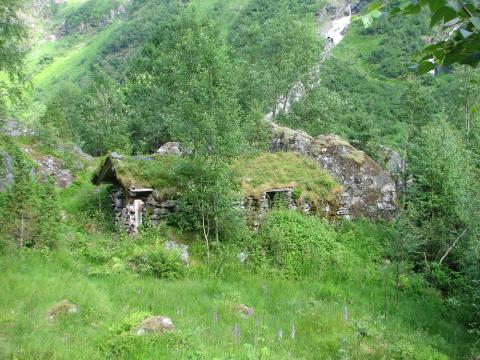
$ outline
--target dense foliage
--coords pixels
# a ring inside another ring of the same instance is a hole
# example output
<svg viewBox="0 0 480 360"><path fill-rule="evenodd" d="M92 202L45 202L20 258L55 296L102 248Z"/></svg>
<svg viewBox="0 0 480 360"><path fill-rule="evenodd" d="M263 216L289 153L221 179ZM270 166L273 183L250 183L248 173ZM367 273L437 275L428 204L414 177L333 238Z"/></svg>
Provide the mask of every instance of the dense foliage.
<svg viewBox="0 0 480 360"><path fill-rule="evenodd" d="M337 240L336 235L327 225L314 218L306 217L300 214L286 210L280 210L270 213L263 226L260 233L261 243L261 248L268 266L278 270L280 274L286 277L296 278L308 276L312 274L318 274L329 269L335 268L340 271L345 265L344 250Z"/></svg>
<svg viewBox="0 0 480 360"><path fill-rule="evenodd" d="M0 96L0 116L3 116L7 105L7 100L17 100L21 93L21 89L18 83L24 80L23 63L25 52L22 46L27 34L25 27L19 16L19 11L24 0L4 0L0 9Z"/></svg>
<svg viewBox="0 0 480 360"><path fill-rule="evenodd" d="M398 14L406 15L419 14L423 8L427 8L430 12L430 20L429 24L431 29L437 25L441 25L441 32L439 37L430 45L422 49L421 56L419 60L419 72L424 73L434 69L436 65L447 66L454 64L466 64L476 67L480 60L480 49L479 45L480 35L480 10L477 2L473 1L447 1L427 0L420 2L405 2L395 7L389 11L389 16L394 16ZM373 20L381 16L381 11L382 7L390 5L389 3L374 2L369 4L368 8L365 14L360 17L364 25L367 27L372 24Z"/></svg>

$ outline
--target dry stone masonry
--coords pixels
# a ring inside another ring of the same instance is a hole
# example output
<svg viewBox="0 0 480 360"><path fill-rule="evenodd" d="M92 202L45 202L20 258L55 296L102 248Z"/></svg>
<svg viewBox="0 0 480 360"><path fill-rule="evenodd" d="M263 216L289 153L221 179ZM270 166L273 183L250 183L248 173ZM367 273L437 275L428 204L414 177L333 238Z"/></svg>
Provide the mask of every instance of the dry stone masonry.
<svg viewBox="0 0 480 360"><path fill-rule="evenodd" d="M308 201L304 201L301 203L296 200L294 194L294 188L275 188L264 192L257 198L252 195L245 197L243 204L239 207L246 210L247 220L248 223L255 231L259 229L261 223L265 218L269 210L274 208L277 206L286 207L290 210L300 210L306 214L310 214L313 210L312 204Z"/></svg>
<svg viewBox="0 0 480 360"><path fill-rule="evenodd" d="M144 217L147 217L149 221L155 224L175 211L176 203L174 200L170 200L160 201L156 199L153 189L137 189L133 186L126 191L120 184L116 184L110 188L110 199L111 205L115 212L117 218L129 233L133 234L137 233L139 227L143 222Z"/></svg>

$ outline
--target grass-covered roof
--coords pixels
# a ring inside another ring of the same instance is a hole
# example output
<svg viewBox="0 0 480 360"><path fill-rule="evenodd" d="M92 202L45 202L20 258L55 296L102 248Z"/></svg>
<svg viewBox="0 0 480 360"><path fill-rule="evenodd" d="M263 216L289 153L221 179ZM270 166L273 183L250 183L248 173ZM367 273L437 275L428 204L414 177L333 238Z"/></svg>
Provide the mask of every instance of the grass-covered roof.
<svg viewBox="0 0 480 360"><path fill-rule="evenodd" d="M244 194L250 196L258 197L264 192L272 189L295 188L300 195L314 202L321 200L333 200L340 187L327 172L321 169L315 161L305 156L291 152L279 152L277 153L263 153L239 158L233 161L231 165L232 171L240 184ZM133 186L137 188L152 188L158 193L176 194L176 182L173 170L174 166L188 160L188 158L175 155L154 155L149 157L129 156L109 156L101 165L94 177L94 182L113 182L105 180L105 171L110 169L110 173L126 188Z"/></svg>
<svg viewBox="0 0 480 360"><path fill-rule="evenodd" d="M247 158L241 158L234 161L232 165L233 170L241 183L241 187L246 195L252 195L256 198L269 189L294 188L304 197L314 202L321 200L333 200L340 187L327 172L320 168L319 164L308 157L292 152L277 152L275 153L262 153L253 157Z"/></svg>

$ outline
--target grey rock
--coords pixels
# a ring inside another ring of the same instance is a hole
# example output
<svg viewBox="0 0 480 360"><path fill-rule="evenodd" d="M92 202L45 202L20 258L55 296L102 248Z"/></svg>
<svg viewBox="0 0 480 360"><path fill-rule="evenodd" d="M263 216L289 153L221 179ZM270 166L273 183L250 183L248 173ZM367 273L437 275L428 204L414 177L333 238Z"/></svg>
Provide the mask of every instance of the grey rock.
<svg viewBox="0 0 480 360"><path fill-rule="evenodd" d="M90 155L84 152L83 151L80 147L74 145L72 149L75 154L82 160L89 162L93 161L94 158Z"/></svg>
<svg viewBox="0 0 480 360"><path fill-rule="evenodd" d="M4 133L8 136L13 137L30 136L34 135L34 131L24 124L19 121L15 119L12 118L7 120L6 121L3 127L3 133Z"/></svg>
<svg viewBox="0 0 480 360"><path fill-rule="evenodd" d="M166 216L170 214L170 211L168 209L162 208L154 208L154 215L156 215L160 217L162 217Z"/></svg>
<svg viewBox="0 0 480 360"><path fill-rule="evenodd" d="M273 123L269 123L272 125L273 136L272 145L271 147L272 151L295 151L304 154L308 153L310 151L313 138L308 134L302 131L293 130L289 128L279 126Z"/></svg>
<svg viewBox="0 0 480 360"><path fill-rule="evenodd" d="M162 202L160 205L160 207L170 209L172 209L176 207L176 202L173 200L169 200Z"/></svg>
<svg viewBox="0 0 480 360"><path fill-rule="evenodd" d="M183 150L181 144L177 142L167 142L158 149L156 153L160 155L181 155L183 154Z"/></svg>
<svg viewBox="0 0 480 360"><path fill-rule="evenodd" d="M157 334L157 335L161 334L175 330L174 324L170 318L163 316L155 316L146 319L139 325L134 329L135 335L140 336L150 334Z"/></svg>
<svg viewBox="0 0 480 360"><path fill-rule="evenodd" d="M382 169L380 165L363 152L355 148L347 141L335 135L321 135L314 138L304 132L282 127L271 122L273 136L272 141L272 151L294 151L312 158L335 179L343 186L343 193L338 198L339 205L335 213L348 219L363 217L374 219L379 218L390 219L395 216L398 208L396 186L395 182L391 175Z"/></svg>
<svg viewBox="0 0 480 360"><path fill-rule="evenodd" d="M51 156L38 156L33 159L39 168L40 177L45 180L49 176L53 178L57 186L64 188L68 186L74 181L74 177L70 170L65 169L62 161L58 159ZM25 149L28 154L28 149Z"/></svg>
<svg viewBox="0 0 480 360"><path fill-rule="evenodd" d="M165 243L165 248L168 250L174 250L179 252L180 256L181 259L184 265L188 265L189 263L189 251L188 253L189 246L184 244L180 244L174 240L170 240Z"/></svg>
<svg viewBox="0 0 480 360"><path fill-rule="evenodd" d="M401 194L405 190L405 185L404 180L407 167L406 161L403 159L399 153L389 148L382 146L381 151L385 165L386 170L391 174L395 181L396 188L397 194Z"/></svg>
<svg viewBox="0 0 480 360"><path fill-rule="evenodd" d="M243 263L247 260L249 256L248 253L243 251L238 254L238 258L241 263Z"/></svg>

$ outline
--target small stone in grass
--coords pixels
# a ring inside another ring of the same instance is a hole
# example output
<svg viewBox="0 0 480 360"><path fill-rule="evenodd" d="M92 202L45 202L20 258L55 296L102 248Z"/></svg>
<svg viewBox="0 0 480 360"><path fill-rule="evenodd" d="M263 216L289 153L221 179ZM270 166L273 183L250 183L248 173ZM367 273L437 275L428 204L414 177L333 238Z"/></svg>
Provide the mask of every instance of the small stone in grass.
<svg viewBox="0 0 480 360"><path fill-rule="evenodd" d="M74 314L79 313L80 310L78 305L72 303L68 300L64 299L56 304L48 311L47 315L47 319L50 320L54 320L56 316L63 314Z"/></svg>
<svg viewBox="0 0 480 360"><path fill-rule="evenodd" d="M237 311L243 315L249 317L253 316L254 312L254 309L242 304L238 304L234 306L236 310Z"/></svg>
<svg viewBox="0 0 480 360"><path fill-rule="evenodd" d="M174 325L171 319L167 317L161 316L155 316L146 319L139 325L134 329L134 333L139 336L147 334L161 334L165 332L172 331L175 329Z"/></svg>

